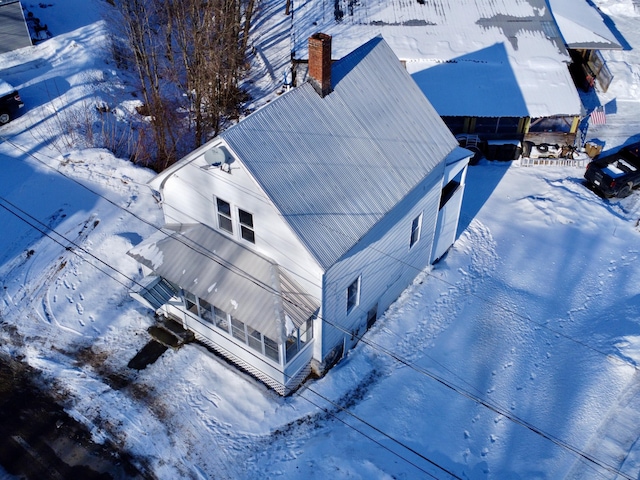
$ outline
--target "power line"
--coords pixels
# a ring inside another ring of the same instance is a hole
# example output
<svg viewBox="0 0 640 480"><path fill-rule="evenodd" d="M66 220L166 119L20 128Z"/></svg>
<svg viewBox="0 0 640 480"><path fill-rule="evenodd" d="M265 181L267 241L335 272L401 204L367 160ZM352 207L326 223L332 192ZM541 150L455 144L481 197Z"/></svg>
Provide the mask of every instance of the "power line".
<svg viewBox="0 0 640 480"><path fill-rule="evenodd" d="M549 434L520 418L514 415L509 414L507 410L482 399L448 382L442 378L426 370L417 367L396 354L357 334L353 336L373 348L378 350L420 374L431 378L457 393L501 415L515 423L527 428L542 437L592 463L614 473L625 476L623 473L563 441ZM12 142L5 140L9 143L20 149L37 161L84 188L118 208L130 214L135 218L156 229L165 233L162 229L109 199L73 178L54 168ZM260 282L249 273L228 264L224 264L211 256L211 252L194 250L239 275L274 294L279 295L273 288ZM605 353L554 330L549 328L542 324L537 324L583 346L606 356ZM472 293L477 298L491 305L499 306L504 310L526 321L531 320L498 304L494 304L487 300ZM353 335L353 333L323 318L318 318L323 322L348 335ZM431 274L430 272L426 272L427 276L438 279L444 283L455 288L455 285ZM193 247L178 239L188 247L193 249ZM421 271L415 267L402 262L415 269ZM294 303L283 297L283 300ZM384 251L379 253L387 255Z"/></svg>
<svg viewBox="0 0 640 480"><path fill-rule="evenodd" d="M420 374L428 377L459 394L485 407L526 428L559 446L604 469L630 479L623 473L601 461L562 441L514 415L510 414L500 407L478 397L452 384L446 380L422 368L418 367L385 348L366 338L360 337L360 341L392 358L397 362L410 368ZM1 207L67 250L84 259L78 252L70 248L69 244L80 250L129 280L133 283L137 282L91 253L70 239L50 228L45 226L49 230L66 241L67 245L4 205L0 204ZM319 397L330 403L345 413L426 461L436 466L455 478L460 478L451 472L437 464L419 452L396 439L370 423L329 399L325 396L308 387L307 389ZM408 463L422 470L421 468L359 430L338 418L342 422L391 452L397 455ZM30 218L43 225L40 221L1 196L0 199ZM128 289L130 287L114 277L104 270L90 263L94 267ZM323 321L337 328L341 327L325 320ZM299 395L306 400L311 401L303 395ZM261 373L277 381L264 372ZM257 357L253 352L248 352Z"/></svg>
<svg viewBox="0 0 640 480"><path fill-rule="evenodd" d="M86 261L75 249L80 250L134 283L137 282L91 253L70 239L50 228L45 226L49 231L54 233L65 241L67 245L13 210L0 203L0 207L13 215L40 233L80 258ZM448 470L426 456L358 416L319 393L310 388L307 389L314 394L330 403L343 412L412 453L456 479L461 479ZM437 478L412 461L401 455L364 432L347 423L332 412L322 407L300 393L300 397L328 414L371 441L432 478ZM5 202L23 214L33 219L38 223L45 225L23 210L1 196L0 201ZM89 262L89 264L126 288L131 288L104 270ZM265 372L260 373L277 382L278 381ZM254 353L246 350L250 354L258 358ZM68 245L73 245L73 249Z"/></svg>

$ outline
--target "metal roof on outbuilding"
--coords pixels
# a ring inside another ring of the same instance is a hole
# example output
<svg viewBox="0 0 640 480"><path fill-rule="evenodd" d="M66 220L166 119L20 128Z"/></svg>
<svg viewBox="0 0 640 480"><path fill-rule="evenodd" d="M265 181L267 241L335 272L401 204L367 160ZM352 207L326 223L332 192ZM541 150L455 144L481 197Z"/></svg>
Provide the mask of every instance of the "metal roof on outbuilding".
<svg viewBox="0 0 640 480"><path fill-rule="evenodd" d="M549 0L551 10L567 46L576 49L623 49L613 33L606 24L601 14L590 4L583 0Z"/></svg>
<svg viewBox="0 0 640 480"><path fill-rule="evenodd" d="M0 1L0 54L12 51L19 48L32 45L30 34L26 24L22 7L20 1L8 2L4 2Z"/></svg>
<svg viewBox="0 0 640 480"><path fill-rule="evenodd" d="M421 181L434 170L444 170L444 159L458 144L437 113L384 40L376 37L332 65L332 93L322 98L308 82L288 92L220 135L260 185L288 223L323 268L328 268L351 248L385 215Z"/></svg>
<svg viewBox="0 0 640 480"><path fill-rule="evenodd" d="M337 57L370 37L382 35L399 58L406 61L406 67L441 116L514 117L543 117L559 115L581 115L581 104L567 67L570 58L546 0L438 0L428 1L372 0L352 1L292 0L294 10L292 24L293 54L296 59L306 59L307 53L306 38L315 31L322 31L333 36Z"/></svg>

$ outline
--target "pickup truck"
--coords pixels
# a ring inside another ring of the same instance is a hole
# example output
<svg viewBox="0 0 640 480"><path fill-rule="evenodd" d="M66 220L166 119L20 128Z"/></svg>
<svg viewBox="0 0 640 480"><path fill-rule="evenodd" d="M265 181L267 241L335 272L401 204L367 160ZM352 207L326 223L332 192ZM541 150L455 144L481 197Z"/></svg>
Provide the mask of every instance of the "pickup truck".
<svg viewBox="0 0 640 480"><path fill-rule="evenodd" d="M4 125L14 118L19 110L24 107L24 105L17 90L4 80L0 79L0 125Z"/></svg>
<svg viewBox="0 0 640 480"><path fill-rule="evenodd" d="M599 192L606 197L614 197L623 198L629 196L634 188L640 185L640 142L638 142L624 147L615 153L601 157L590 162L587 166L586 171L584 176L587 182L588 186Z"/></svg>

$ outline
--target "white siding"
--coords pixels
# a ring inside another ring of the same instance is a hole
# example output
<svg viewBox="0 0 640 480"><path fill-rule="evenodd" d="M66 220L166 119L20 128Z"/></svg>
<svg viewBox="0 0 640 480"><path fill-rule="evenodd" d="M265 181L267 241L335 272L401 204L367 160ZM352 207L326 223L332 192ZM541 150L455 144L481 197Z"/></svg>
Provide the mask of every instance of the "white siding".
<svg viewBox="0 0 640 480"><path fill-rule="evenodd" d="M208 167L204 159L204 150L200 150L193 160L183 164L181 168L174 170L164 183L162 190L165 219L166 224L179 223L202 223L218 230L217 218L214 197L217 196L231 204L234 229L234 239L270 258L290 273L293 279L298 282L303 289L320 300L322 270L299 241L260 188L237 159L231 165L231 174L216 167ZM237 208L245 210L253 215L255 238L255 245L243 240L239 234Z"/></svg>
<svg viewBox="0 0 640 480"><path fill-rule="evenodd" d="M323 360L332 349L346 341L347 348L353 346L366 327L367 312L377 303L379 315L383 313L389 306L425 267L429 266L442 184L443 163L412 192L353 248L328 271L325 277L325 292L322 316L323 324L322 351L321 356ZM347 315L346 295L347 287L361 275L360 300L359 305ZM412 220L421 213L423 214L420 240L409 249Z"/></svg>

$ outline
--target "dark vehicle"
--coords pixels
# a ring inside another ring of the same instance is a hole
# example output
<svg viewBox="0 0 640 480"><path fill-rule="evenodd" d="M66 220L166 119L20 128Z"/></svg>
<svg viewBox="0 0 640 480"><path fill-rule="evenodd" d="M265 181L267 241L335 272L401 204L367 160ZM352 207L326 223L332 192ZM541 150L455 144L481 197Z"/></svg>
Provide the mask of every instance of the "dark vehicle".
<svg viewBox="0 0 640 480"><path fill-rule="evenodd" d="M616 153L599 158L589 163L584 176L587 181L589 186L603 194L606 197L613 197L624 198L631 194L632 189L640 184L640 142L638 142L624 147Z"/></svg>
<svg viewBox="0 0 640 480"><path fill-rule="evenodd" d="M21 108L25 105L21 100L18 91L13 88L10 84L0 79L0 125L6 124L15 117L20 108Z"/></svg>

